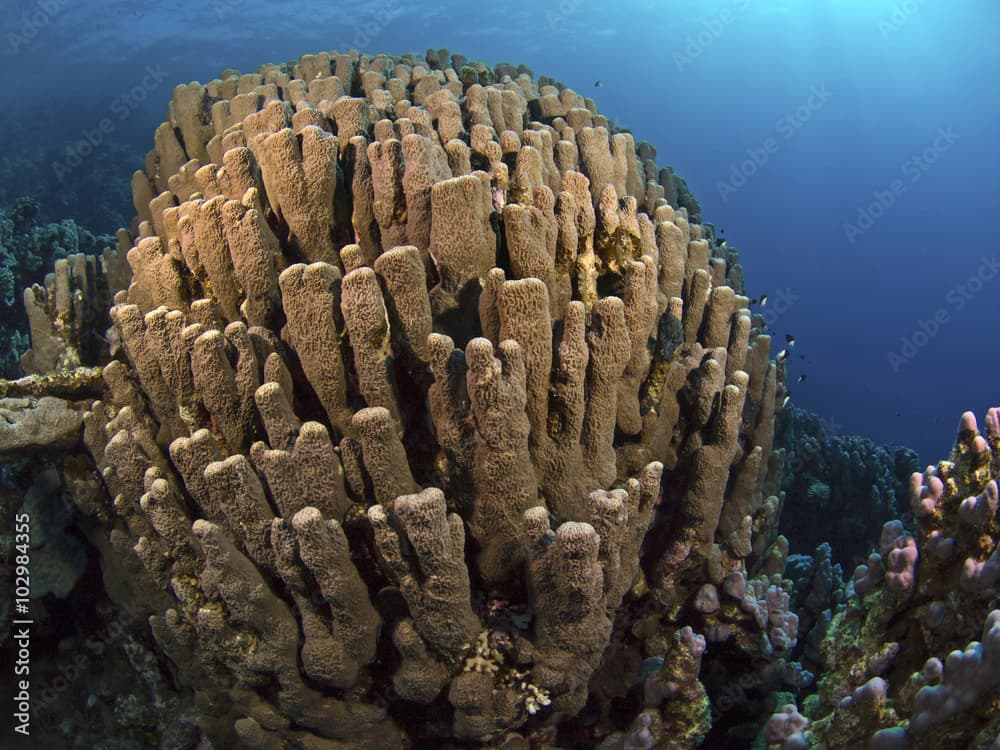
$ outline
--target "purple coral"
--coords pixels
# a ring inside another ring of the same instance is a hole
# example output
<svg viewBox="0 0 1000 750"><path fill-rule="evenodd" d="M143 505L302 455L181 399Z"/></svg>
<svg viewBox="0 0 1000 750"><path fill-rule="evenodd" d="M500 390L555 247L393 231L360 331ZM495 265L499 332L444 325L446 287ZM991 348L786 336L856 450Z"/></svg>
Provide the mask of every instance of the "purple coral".
<svg viewBox="0 0 1000 750"><path fill-rule="evenodd" d="M793 612L789 611L790 595L778 586L772 585L767 592L765 598L767 604L770 627L768 633L772 645L778 650L790 650L797 644L799 619L798 615Z"/></svg>
<svg viewBox="0 0 1000 750"><path fill-rule="evenodd" d="M889 589L898 592L907 591L913 587L916 576L916 564L919 557L919 552L915 541L913 537L906 535L898 538L895 543L895 548L888 553L887 563L886 584Z"/></svg>
<svg viewBox="0 0 1000 750"><path fill-rule="evenodd" d="M986 417L986 432L991 441L1000 441L1000 407L993 407L988 410Z"/></svg>
<svg viewBox="0 0 1000 750"><path fill-rule="evenodd" d="M910 725L912 731L919 734L925 733L934 726L951 720L976 706L982 696L1000 684L1000 610L992 610L984 622L982 642L971 641L964 651L952 651L946 659L943 677L938 685L926 685L919 690L914 701L914 716ZM935 676L939 671L939 664L927 664L924 672Z"/></svg>
<svg viewBox="0 0 1000 750"><path fill-rule="evenodd" d="M630 733L626 739L623 750L652 750L655 744L655 741L650 729L653 723L653 717L648 713L644 712L639 715L635 722L635 729Z"/></svg>
<svg viewBox="0 0 1000 750"><path fill-rule="evenodd" d="M998 489L996 481L991 480L980 495L967 498L959 505L959 516L965 523L975 526L982 526L994 518L998 505Z"/></svg>
<svg viewBox="0 0 1000 750"><path fill-rule="evenodd" d="M904 535L904 527L902 521L898 520L890 520L883 525L880 537L880 550L882 555L885 556L896 546L896 542L900 537Z"/></svg>
<svg viewBox="0 0 1000 750"><path fill-rule="evenodd" d="M966 411L961 415L959 425L957 430L959 437L961 437L966 434L974 434L978 432L977 420L973 411Z"/></svg>
<svg viewBox="0 0 1000 750"><path fill-rule="evenodd" d="M980 591L993 588L1000 579L1000 559L998 553L1000 546L997 546L988 559L982 562L978 561L971 557L965 559L959 583L960 587L966 591Z"/></svg>
<svg viewBox="0 0 1000 750"><path fill-rule="evenodd" d="M842 699L840 703L841 707L847 707L857 705L869 705L876 704L885 700L888 686L886 682L880 677L876 676L854 690L852 694Z"/></svg>
<svg viewBox="0 0 1000 750"><path fill-rule="evenodd" d="M705 637L694 632L690 626L684 626L679 633L679 641L686 646L695 659L700 659L706 648L706 641Z"/></svg>
<svg viewBox="0 0 1000 750"><path fill-rule="evenodd" d="M940 478L935 475L933 467L928 467L925 473L914 472L910 478L910 500L912 512L920 519L933 513L944 496L944 485Z"/></svg>
<svg viewBox="0 0 1000 750"><path fill-rule="evenodd" d="M906 730L900 727L890 727L875 732L868 747L868 750L907 750L909 745Z"/></svg>
<svg viewBox="0 0 1000 750"><path fill-rule="evenodd" d="M735 571L728 574L723 581L723 590L724 594L738 600L743 600L746 590L746 577L744 573L740 571Z"/></svg>
<svg viewBox="0 0 1000 750"><path fill-rule="evenodd" d="M716 613L720 609L720 605L717 588L711 583L705 583L699 590L694 602L695 609L702 614L709 615Z"/></svg>
<svg viewBox="0 0 1000 750"><path fill-rule="evenodd" d="M795 750L806 747L806 741L803 732L809 725L809 720L799 712L795 704L786 704L782 709L771 716L766 725L764 735L767 742L772 743L782 743L783 750Z"/></svg>
<svg viewBox="0 0 1000 750"><path fill-rule="evenodd" d="M900 592L909 590L915 582L916 564L919 557L919 551L914 538L905 532L902 522L898 520L893 520L884 524L880 538L880 546L882 557L885 561L886 573L885 577L887 586L891 591ZM863 593L869 589L862 576ZM854 575L858 578L858 570Z"/></svg>
<svg viewBox="0 0 1000 750"><path fill-rule="evenodd" d="M881 555L876 552L872 552L869 557L867 565L859 565L855 570L853 575L854 589L858 596L863 596L874 590L884 579L885 570Z"/></svg>
<svg viewBox="0 0 1000 750"><path fill-rule="evenodd" d="M956 546L955 538L947 537L939 530L934 530L928 536L925 547L930 554L941 561L946 561L951 558Z"/></svg>

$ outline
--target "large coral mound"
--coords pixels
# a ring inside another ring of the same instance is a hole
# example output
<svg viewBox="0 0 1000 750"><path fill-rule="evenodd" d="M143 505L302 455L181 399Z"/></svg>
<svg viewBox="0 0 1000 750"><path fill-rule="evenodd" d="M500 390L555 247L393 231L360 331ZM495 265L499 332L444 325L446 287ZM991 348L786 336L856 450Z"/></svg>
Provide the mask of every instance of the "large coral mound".
<svg viewBox="0 0 1000 750"><path fill-rule="evenodd" d="M734 652L777 654L795 645L795 623L782 590L764 578L748 581L758 567L780 575L787 543L775 540L781 453L770 450L776 406L784 396L781 368L768 360L770 341L749 311L736 254L678 204L679 180L655 165L652 148L613 128L589 99L509 65L492 68L437 52L423 58L324 53L176 90L145 167L132 180L138 220L122 242L133 276L110 310L119 356L103 369L109 393L86 417L86 440L110 500L86 506L107 526L113 558L152 613L152 631L183 683L196 688L203 731L223 748L429 747L449 743L580 747L654 741L661 747L692 747L708 729L707 697L697 678L705 640L691 628L708 628Z"/></svg>

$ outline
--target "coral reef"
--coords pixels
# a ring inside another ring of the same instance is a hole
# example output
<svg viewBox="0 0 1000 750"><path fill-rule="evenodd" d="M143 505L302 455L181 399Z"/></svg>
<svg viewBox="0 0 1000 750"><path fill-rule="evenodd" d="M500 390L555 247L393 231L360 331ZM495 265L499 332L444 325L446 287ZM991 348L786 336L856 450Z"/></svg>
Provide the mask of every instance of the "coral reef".
<svg viewBox="0 0 1000 750"><path fill-rule="evenodd" d="M40 223L38 201L22 196L9 210L0 210L0 351L4 352L0 365L0 375L10 378L20 373L20 358L27 348L29 323L35 325L32 305L22 306L21 289L38 284L48 292L33 292L40 297L54 295L58 283L65 319L74 306L74 290L81 287L87 300L87 313L103 316L111 300L111 296L98 294L97 276L102 248L116 246L115 238L105 235L96 236L71 220L48 223ZM36 363L25 363L26 372L45 372L61 366L73 367L80 363L97 364L101 357L98 351L101 347L99 327L88 320L84 323L91 340L78 342L77 350L83 355L80 362L66 362L45 358ZM80 318L84 311L77 302L75 311ZM32 331L37 348L43 341ZM53 269L46 280L45 273Z"/></svg>
<svg viewBox="0 0 1000 750"><path fill-rule="evenodd" d="M904 511L910 474L920 468L917 454L906 448L888 448L876 445L866 438L854 435L835 435L823 419L789 403L781 412L775 428L775 444L785 450L786 454L781 487L787 496L782 516L782 532L794 542L795 551L809 551L826 542L831 546L834 560L850 569L867 556L869 549L876 544L881 526Z"/></svg>
<svg viewBox="0 0 1000 750"><path fill-rule="evenodd" d="M179 682L195 692L200 732L218 746L254 748L492 746L693 748L711 731L728 732L735 720L714 714L712 684L742 659L744 676L764 670L776 684L793 681L798 625L784 571L789 542L777 532L782 451L772 449L774 419L784 398L783 370L769 360L770 339L748 308L738 256L701 223L683 181L655 164L655 152L602 117L591 100L506 63L493 68L436 50L425 57L325 53L177 87L144 168L131 179L137 220L117 238L132 278L109 256L102 265L105 288L114 291L104 392L84 418L84 437L104 492L82 478L72 484L104 562L113 600L142 608ZM58 269L50 288L27 299L38 311L28 361L74 367L86 337L59 290L76 285L83 305L96 298L71 270L60 286ZM767 719L764 705L743 723Z"/></svg>
<svg viewBox="0 0 1000 750"><path fill-rule="evenodd" d="M38 199L36 224L62 223L66 217L72 217L75 225L97 235L118 226L128 226L133 213L128 175L142 162L147 136L141 123L144 117L131 117L126 125L123 121L96 146L81 130L84 124L99 122L108 115L107 100L75 88L76 97L70 105L71 89L63 89L57 102L44 96L34 105L22 100L17 107L7 107L0 115L0 128L8 135L0 158L0 206L13 207L22 199ZM59 106L72 106L73 117L58 117Z"/></svg>
<svg viewBox="0 0 1000 750"><path fill-rule="evenodd" d="M267 748L825 748L994 748L1000 725L999 491L1000 408L962 417L951 458L918 472L913 454L827 433L819 418L785 405L784 365L772 361L764 319L750 313L737 251L717 240L683 181L573 90L508 63L490 67L438 49L422 57L325 53L177 89L143 168L131 178L136 218L104 253L62 241L75 227L36 233L37 265L53 271L23 294L33 345L20 360L29 377L0 382L0 514L32 516L32 602L41 640L59 659L37 665L44 686L34 707L43 730L87 747L97 723L127 746ZM10 579L12 540L2 537L0 580ZM35 222L32 205L22 202L18 222ZM100 600L100 614L78 606L83 598ZM59 621L73 621L76 635L60 636ZM109 602L97 593L98 559Z"/></svg>
<svg viewBox="0 0 1000 750"><path fill-rule="evenodd" d="M808 732L819 746L833 749L859 747L870 741L871 748L992 748L1000 726L995 704L1000 696L997 661L1000 656L1000 612L996 611L997 551L997 477L1000 470L1000 408L991 408L982 434L972 412L963 414L951 458L912 475L909 494L911 514L884 524L879 549L854 574L853 591L845 608L834 617L822 646L826 669L817 694L809 698L804 712L813 719Z"/></svg>

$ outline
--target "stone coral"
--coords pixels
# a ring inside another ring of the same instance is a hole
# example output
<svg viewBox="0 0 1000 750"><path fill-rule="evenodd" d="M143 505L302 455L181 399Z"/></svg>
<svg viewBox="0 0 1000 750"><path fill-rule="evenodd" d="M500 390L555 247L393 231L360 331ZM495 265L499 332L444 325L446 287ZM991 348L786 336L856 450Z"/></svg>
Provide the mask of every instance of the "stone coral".
<svg viewBox="0 0 1000 750"><path fill-rule="evenodd" d="M784 396L783 371L769 360L770 339L748 309L738 257L680 204L694 205L675 175L656 168L653 149L616 130L589 99L521 69L458 64L446 54L400 57L325 53L177 89L133 192L138 217L127 237L131 278L109 313L121 350L103 370L108 390L85 417L85 439L108 497L94 512L107 530L107 548L132 574L132 596L148 604L153 634L183 682L197 692L202 732L223 747L424 747L445 738L491 746L515 737L542 743L556 725L575 747L600 744L647 657L664 658L662 670L647 683L634 744L690 748L710 728L706 693L697 676L705 648L697 592L764 570L749 608L730 602L727 626L751 634L752 648L782 651L794 643L796 626L780 578L788 546L776 530L781 452L772 450L773 422ZM494 641L473 602L486 598L529 613L521 628L514 617Z"/></svg>

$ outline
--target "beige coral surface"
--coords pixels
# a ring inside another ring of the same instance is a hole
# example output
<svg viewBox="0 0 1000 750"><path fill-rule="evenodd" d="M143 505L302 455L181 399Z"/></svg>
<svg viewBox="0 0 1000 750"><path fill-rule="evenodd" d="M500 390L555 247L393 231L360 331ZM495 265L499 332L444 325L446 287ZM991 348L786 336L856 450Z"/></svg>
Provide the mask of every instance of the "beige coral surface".
<svg viewBox="0 0 1000 750"><path fill-rule="evenodd" d="M99 515L136 596L150 608L153 633L183 682L197 691L201 730L224 748L420 748L448 741L493 746L555 746L553 726L592 713L571 743L610 741L643 710L660 747L692 747L708 728L705 695L696 678L703 642L686 627L684 605L697 591L787 552L775 530L780 452L771 451L774 415L784 396L782 366L769 361L770 339L750 312L737 255L676 203L677 178L656 166L652 148L613 126L589 99L522 68L465 63L441 55L323 54L176 89L145 166L132 180L138 220L120 239L132 274L109 314L122 351L104 370L108 392L85 417L85 439L109 496ZM611 707L631 693L640 660L667 655L661 690L646 691L623 720ZM738 606L731 623L768 637Z"/></svg>

